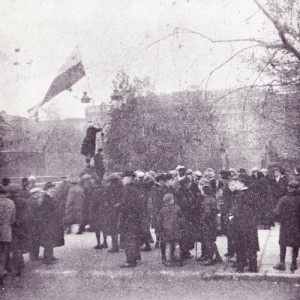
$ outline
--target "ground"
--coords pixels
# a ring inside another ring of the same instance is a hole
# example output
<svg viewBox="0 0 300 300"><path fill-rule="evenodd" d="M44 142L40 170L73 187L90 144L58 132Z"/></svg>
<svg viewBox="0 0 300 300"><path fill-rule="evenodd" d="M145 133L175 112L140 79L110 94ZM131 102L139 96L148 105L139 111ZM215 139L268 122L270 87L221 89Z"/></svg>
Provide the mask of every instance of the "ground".
<svg viewBox="0 0 300 300"><path fill-rule="evenodd" d="M142 254L142 260L136 269L122 269L118 266L125 261L124 250L116 254L110 254L105 250L94 250L95 238L93 233L86 233L79 235L73 234L65 236L66 246L55 249L55 255L60 258L58 263L47 267L39 262L28 262L28 255L25 255L26 261L26 267L21 277L9 276L5 281L4 289L0 293L0 299L40 299L44 300L57 299L107 299L111 300L118 299L223 299L236 299L241 300L245 299L266 300L289 299L300 300L300 281L297 274L284 273L289 277L275 279L271 277L262 280L258 278L251 278L244 280L233 277L225 277L221 280L216 280L215 274L221 274L231 272L228 262L208 267L204 267L193 258L180 268L169 268L162 266L160 259L160 253L158 249ZM218 237L218 246L222 255L226 252L226 237ZM260 240L263 246L263 240L272 235L266 231L260 233ZM262 247L262 253L266 252L267 247ZM197 255L194 249L193 254ZM264 258L260 253L259 257ZM200 251L198 246L198 256Z"/></svg>

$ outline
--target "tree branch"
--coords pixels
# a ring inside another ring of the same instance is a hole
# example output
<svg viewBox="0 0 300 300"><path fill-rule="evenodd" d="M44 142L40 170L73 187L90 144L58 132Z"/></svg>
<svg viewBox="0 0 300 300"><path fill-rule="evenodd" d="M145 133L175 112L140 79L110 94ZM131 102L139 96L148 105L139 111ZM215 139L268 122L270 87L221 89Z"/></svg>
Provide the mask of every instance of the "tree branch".
<svg viewBox="0 0 300 300"><path fill-rule="evenodd" d="M266 16L273 24L276 29L281 40L283 44L283 48L294 54L297 59L300 60L300 53L287 39L285 35L285 30L283 26L269 14L267 10L256 0L253 0L254 2L258 7Z"/></svg>

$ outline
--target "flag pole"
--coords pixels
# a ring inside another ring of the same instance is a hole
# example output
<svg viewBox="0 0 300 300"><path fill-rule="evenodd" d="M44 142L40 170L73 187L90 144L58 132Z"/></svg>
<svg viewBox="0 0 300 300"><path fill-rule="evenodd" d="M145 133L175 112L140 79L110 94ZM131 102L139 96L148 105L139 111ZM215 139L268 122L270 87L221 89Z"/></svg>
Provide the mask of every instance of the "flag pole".
<svg viewBox="0 0 300 300"><path fill-rule="evenodd" d="M86 68L84 69L85 71L85 75L89 91L91 95L92 99L93 106L95 106L95 102L94 98L90 84L89 80L88 79L87 73L86 72ZM79 47L78 45L76 46L80 60L82 63L83 66L83 63Z"/></svg>

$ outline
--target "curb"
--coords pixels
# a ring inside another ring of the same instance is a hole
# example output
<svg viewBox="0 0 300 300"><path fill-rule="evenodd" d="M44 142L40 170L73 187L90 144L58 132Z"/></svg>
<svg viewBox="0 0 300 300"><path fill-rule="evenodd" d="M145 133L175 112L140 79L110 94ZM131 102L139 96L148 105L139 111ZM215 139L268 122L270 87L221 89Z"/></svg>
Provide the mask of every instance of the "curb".
<svg viewBox="0 0 300 300"><path fill-rule="evenodd" d="M300 275L290 274L268 274L268 272L264 273L231 273L227 272L222 273L216 272L213 276L215 280L244 280L259 281L263 280L268 281L292 282L296 283L300 283Z"/></svg>
<svg viewBox="0 0 300 300"><path fill-rule="evenodd" d="M147 276L152 277L158 276L162 278L164 277L177 278L181 278L196 277L202 280L208 281L209 280L233 280L266 281L281 282L300 283L300 275L290 274L268 274L268 272L262 273L234 273L226 272L204 273L200 271L173 271L171 270L149 271L134 270L130 271L122 270L116 272L108 271L93 270L82 272L75 270L35 270L31 275L36 275L48 277L53 277L60 276L72 278L76 277L83 278L91 278L95 279L99 278L108 278L115 279L143 277Z"/></svg>

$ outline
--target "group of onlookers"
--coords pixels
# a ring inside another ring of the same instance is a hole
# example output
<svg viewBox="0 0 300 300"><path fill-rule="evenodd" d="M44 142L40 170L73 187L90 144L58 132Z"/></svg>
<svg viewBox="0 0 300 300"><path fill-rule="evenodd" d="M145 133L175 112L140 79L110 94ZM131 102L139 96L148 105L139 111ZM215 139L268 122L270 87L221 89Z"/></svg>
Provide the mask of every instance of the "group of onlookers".
<svg viewBox="0 0 300 300"><path fill-rule="evenodd" d="M295 169L293 176L287 176L281 167L270 170L253 168L248 175L245 169L233 170L221 170L218 175L210 168L203 172L191 170L179 165L175 170L164 173L133 171L112 174L102 179L103 173L99 176L93 167L89 166L76 178L66 178L58 185L47 182L42 189L35 184L34 179L22 178L21 187L9 182L9 178L4 178L0 187L0 276L3 280L9 270L15 270L19 275L24 265L22 254L29 253L32 261L40 260L47 265L57 262L53 252L54 248L64 245L64 234L71 233L73 224L79 224L78 234L82 234L86 229L95 232L97 242L95 249L108 248L107 236L111 236L112 242L110 253L116 253L125 248L126 262L122 267L135 267L141 258L140 250L151 251L151 245L154 241L150 229L155 228L155 247L160 248L162 261L165 266L181 265L183 261L192 257L191 251L197 243L201 243L201 256L196 258L205 266L223 262L216 244L217 234L225 234L228 242L228 252L224 255L230 258L236 257L234 264L238 272L243 272L247 265L250 272L257 272L258 228L267 229L277 221L281 223L280 236L280 263L273 267L284 271L286 247L293 247L292 272L297 268L297 259L300 243L300 208L299 185L299 168ZM40 247L44 248L43 258L39 257Z"/></svg>

